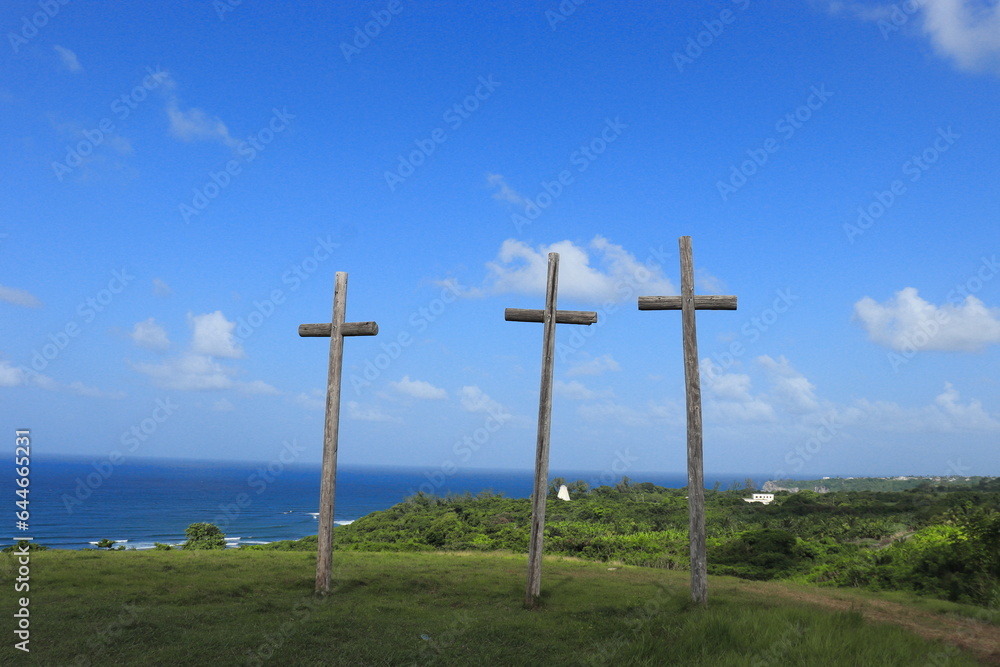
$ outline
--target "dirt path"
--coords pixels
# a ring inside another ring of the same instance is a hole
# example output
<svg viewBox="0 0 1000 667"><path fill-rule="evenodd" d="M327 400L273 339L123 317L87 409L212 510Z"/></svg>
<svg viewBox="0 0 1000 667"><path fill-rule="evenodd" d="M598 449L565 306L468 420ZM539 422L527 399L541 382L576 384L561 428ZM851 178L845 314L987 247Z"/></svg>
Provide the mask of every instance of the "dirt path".
<svg viewBox="0 0 1000 667"><path fill-rule="evenodd" d="M857 610L868 620L896 624L925 638L943 641L969 651L986 665L1000 665L1000 627L978 620L930 612L900 603L870 598L860 599L834 589L802 589L775 583L759 583L745 582L739 587L768 595L778 595L787 599L805 602L837 610ZM945 664L943 659L927 663L932 665Z"/></svg>

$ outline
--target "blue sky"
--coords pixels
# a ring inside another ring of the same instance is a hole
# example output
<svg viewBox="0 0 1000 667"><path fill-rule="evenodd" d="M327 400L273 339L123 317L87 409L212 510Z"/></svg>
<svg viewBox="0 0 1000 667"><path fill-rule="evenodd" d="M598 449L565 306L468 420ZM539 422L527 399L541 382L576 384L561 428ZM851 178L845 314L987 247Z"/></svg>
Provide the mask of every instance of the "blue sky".
<svg viewBox="0 0 1000 667"><path fill-rule="evenodd" d="M141 7L16 0L0 11L5 44L0 64L0 177L0 421L5 429L32 428L37 454L273 460L294 448L303 463L320 460L328 342L297 337L299 323L329 321L335 271L349 272L348 321L377 320L379 336L346 339L340 462L415 465L434 473L465 468L529 468L533 465L542 327L503 321L504 307L542 307L546 252L561 252L559 307L599 312L599 325L558 327L552 442L552 469L613 470L631 475L684 469L684 402L679 312L638 312L636 297L679 292L678 236L693 236L697 292L738 295L739 311L698 313L707 470L791 475L998 474L1000 300L998 208L1000 5L969 0L926 0L917 4L735 1L691 4L570 2L293 4L204 2Z"/></svg>

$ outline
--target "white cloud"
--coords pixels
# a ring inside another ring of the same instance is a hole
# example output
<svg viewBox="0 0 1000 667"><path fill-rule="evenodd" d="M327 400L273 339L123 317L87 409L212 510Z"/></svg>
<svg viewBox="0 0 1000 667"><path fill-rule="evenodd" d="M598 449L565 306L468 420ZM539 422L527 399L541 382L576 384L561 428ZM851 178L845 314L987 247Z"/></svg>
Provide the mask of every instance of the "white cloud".
<svg viewBox="0 0 1000 667"><path fill-rule="evenodd" d="M411 380L408 375L397 381L390 381L390 385L398 392L411 397L421 399L443 399L447 397L447 392L442 388L435 387L428 382L417 380Z"/></svg>
<svg viewBox="0 0 1000 667"><path fill-rule="evenodd" d="M161 297L166 297L172 295L173 292L169 285L163 280L159 278L155 278L152 280L153 288L153 295Z"/></svg>
<svg viewBox="0 0 1000 667"><path fill-rule="evenodd" d="M548 252L560 253L559 280L559 296L592 301L619 301L643 295L676 294L673 283L663 275L662 270L655 261L641 262L619 245L611 243L602 236L597 236L585 246L579 246L568 240L532 248L523 242L513 239L504 241L496 259L486 264L489 274L482 289L470 291L474 295L511 293L532 294L544 294L546 288Z"/></svg>
<svg viewBox="0 0 1000 667"><path fill-rule="evenodd" d="M502 175L492 173L487 175L487 181L490 185L498 188L497 192L494 193L493 198L523 207L527 206L530 200L519 193L509 186Z"/></svg>
<svg viewBox="0 0 1000 667"><path fill-rule="evenodd" d="M67 48L57 45L56 44L53 48L59 55L63 65L66 69L72 72L81 72L83 69L79 62L75 53Z"/></svg>
<svg viewBox="0 0 1000 667"><path fill-rule="evenodd" d="M281 393L274 387L261 380L256 380L248 382L239 382L235 385L238 390L246 394L269 395L277 395Z"/></svg>
<svg viewBox="0 0 1000 667"><path fill-rule="evenodd" d="M324 410L326 405L325 392L321 390L314 390L308 394L302 391L291 400L295 403L307 409L313 409Z"/></svg>
<svg viewBox="0 0 1000 667"><path fill-rule="evenodd" d="M599 398L609 398L613 396L613 392L609 390L598 392L590 389L578 381L569 381L555 380L553 383L553 391L555 395L571 400L591 400Z"/></svg>
<svg viewBox="0 0 1000 667"><path fill-rule="evenodd" d="M591 357L586 353L581 353L584 360L575 364L566 371L567 377L582 376L593 376L600 375L608 371L620 371L620 366L616 360L609 354L605 354L598 357Z"/></svg>
<svg viewBox="0 0 1000 667"><path fill-rule="evenodd" d="M21 368L13 366L9 361L4 360L0 360L0 387L10 387L24 385L25 377L25 373Z"/></svg>
<svg viewBox="0 0 1000 667"><path fill-rule="evenodd" d="M633 427L649 425L651 415L627 406L610 401L599 402L581 405L577 409L577 413L583 420L598 423L606 422L621 426Z"/></svg>
<svg viewBox="0 0 1000 667"><path fill-rule="evenodd" d="M210 355L215 357L240 358L244 356L243 350L239 348L233 336L236 324L227 320L221 311L194 316L189 314L188 319L194 330L192 342L192 350L199 354Z"/></svg>
<svg viewBox="0 0 1000 667"><path fill-rule="evenodd" d="M170 342L164 329L156 323L154 318L151 317L146 320L135 324L133 330L129 335L133 342L141 347L154 350L164 350L170 347Z"/></svg>
<svg viewBox="0 0 1000 667"><path fill-rule="evenodd" d="M67 390L75 395L96 398L124 399L126 395L124 392L120 391L107 392L94 387L89 386L79 381L75 381L65 386Z"/></svg>
<svg viewBox="0 0 1000 667"><path fill-rule="evenodd" d="M979 400L971 399L963 403L957 389L950 383L946 381L943 392L935 397L933 403L921 406L902 406L893 402L861 399L848 406L838 406L837 411L840 420L849 425L874 431L901 433L913 433L1000 432L1000 420L986 411Z"/></svg>
<svg viewBox="0 0 1000 667"><path fill-rule="evenodd" d="M499 414L504 412L503 406L498 402L491 398L476 385L464 386L458 392L460 404L463 409L470 412Z"/></svg>
<svg viewBox="0 0 1000 667"><path fill-rule="evenodd" d="M834 0L827 3L831 14L848 14L862 21L876 23L883 37L887 38L898 31L913 35L922 34L928 38L938 55L953 61L959 68L969 70L993 70L1000 73L1000 4L993 0L920 0L916 2L875 4Z"/></svg>
<svg viewBox="0 0 1000 667"><path fill-rule="evenodd" d="M214 403L211 410L222 412L231 411L235 410L235 406L226 398L222 398Z"/></svg>
<svg viewBox="0 0 1000 667"><path fill-rule="evenodd" d="M159 363L135 363L131 366L137 371L150 377L158 387L181 390L208 390L229 389L235 387L232 378L233 370L223 366L208 355L191 352L187 352Z"/></svg>
<svg viewBox="0 0 1000 667"><path fill-rule="evenodd" d="M728 422L773 422L778 420L774 408L766 397L753 394L750 375L735 373L725 373L710 358L704 358L701 363L703 371L702 378L705 390L705 409L712 419L718 419Z"/></svg>
<svg viewBox="0 0 1000 667"><path fill-rule="evenodd" d="M992 68L1000 73L1000 3L980 0L923 0L924 30L929 36L938 53L955 60L961 68L973 70Z"/></svg>
<svg viewBox="0 0 1000 667"><path fill-rule="evenodd" d="M0 387L33 386L52 391L65 391L80 396L100 398L122 399L127 395L120 391L105 391L86 385L78 380L66 385L61 384L50 377L40 374L25 368L15 366L4 359L0 363Z"/></svg>
<svg viewBox="0 0 1000 667"><path fill-rule="evenodd" d="M41 307L41 303L35 296L24 290L13 288L0 285L0 300L11 304L25 307L36 308Z"/></svg>
<svg viewBox="0 0 1000 667"><path fill-rule="evenodd" d="M398 422L402 420L386 414L374 407L364 407L354 400L347 403L348 413L348 417L355 420L378 422Z"/></svg>
<svg viewBox="0 0 1000 667"><path fill-rule="evenodd" d="M1000 343L1000 308L988 308L976 297L969 295L963 301L936 306L919 297L917 288L907 287L895 294L892 298L881 304L866 296L855 304L854 315L863 325L872 341L898 351L914 350L979 351L991 344Z"/></svg>
<svg viewBox="0 0 1000 667"><path fill-rule="evenodd" d="M805 413L817 410L820 406L816 398L814 385L800 373L792 367L785 357L780 355L776 361L767 355L759 356L756 361L770 373L775 399L780 400L788 411L795 413Z"/></svg>
<svg viewBox="0 0 1000 667"><path fill-rule="evenodd" d="M231 148L236 148L240 142L231 136L227 127L218 117L211 117L203 110L196 108L180 110L177 98L172 96L167 100L167 112L170 123L170 132L176 137L187 142L200 140L211 141L217 141Z"/></svg>

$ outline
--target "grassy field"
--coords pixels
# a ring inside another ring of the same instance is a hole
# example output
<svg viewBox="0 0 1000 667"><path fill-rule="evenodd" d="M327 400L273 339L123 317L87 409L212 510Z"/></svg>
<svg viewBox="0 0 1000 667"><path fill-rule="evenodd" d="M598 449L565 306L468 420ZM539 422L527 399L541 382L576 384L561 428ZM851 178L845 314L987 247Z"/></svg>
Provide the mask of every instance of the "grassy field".
<svg viewBox="0 0 1000 667"><path fill-rule="evenodd" d="M562 559L545 560L542 602L538 610L523 610L524 555L335 552L334 593L325 599L312 596L315 556L309 553L225 550L148 552L51 551L31 553L31 656L14 649L9 629L0 663L52 665L260 665L777 665L923 666L988 664L998 628L994 622L961 618L959 605L929 610L868 594L851 597L848 592L712 576L708 609L689 606L686 573ZM879 620L878 611L890 619L901 610L941 621L942 632L922 635L948 638L964 627L981 639L961 645L918 637L922 624L904 627ZM11 556L4 553L4 609L15 610Z"/></svg>

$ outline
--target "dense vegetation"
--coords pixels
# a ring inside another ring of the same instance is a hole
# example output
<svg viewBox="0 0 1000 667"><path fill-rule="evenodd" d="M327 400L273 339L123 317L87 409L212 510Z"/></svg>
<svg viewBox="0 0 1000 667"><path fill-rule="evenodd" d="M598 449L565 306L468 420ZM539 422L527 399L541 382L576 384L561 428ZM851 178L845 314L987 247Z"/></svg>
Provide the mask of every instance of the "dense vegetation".
<svg viewBox="0 0 1000 667"><path fill-rule="evenodd" d="M1000 609L1000 479L982 479L973 487L924 484L903 492L779 492L771 505L745 503L742 499L752 488L706 491L706 520L710 573L760 580L778 579L880 590L901 590ZM687 506L685 491L625 480L615 485L589 489L581 482L570 484L571 502L554 499L558 479L551 486L545 533L545 553L668 569L688 569ZM391 508L336 529L335 542L337 549L364 551L527 551L530 501L482 493L440 498L419 494ZM268 545L272 549L315 549L315 537Z"/></svg>

